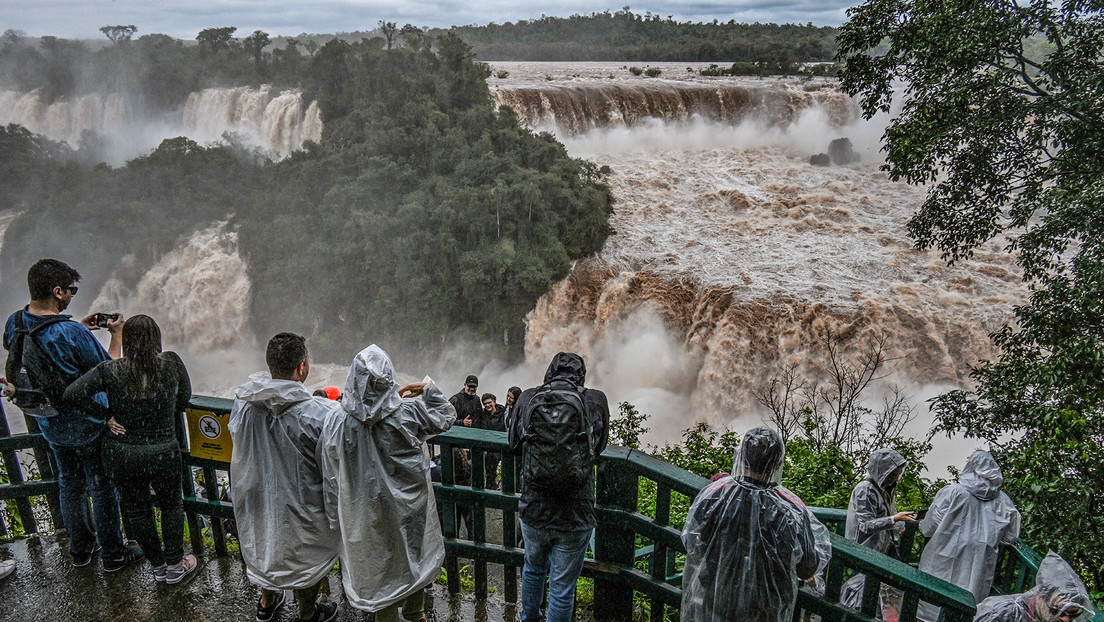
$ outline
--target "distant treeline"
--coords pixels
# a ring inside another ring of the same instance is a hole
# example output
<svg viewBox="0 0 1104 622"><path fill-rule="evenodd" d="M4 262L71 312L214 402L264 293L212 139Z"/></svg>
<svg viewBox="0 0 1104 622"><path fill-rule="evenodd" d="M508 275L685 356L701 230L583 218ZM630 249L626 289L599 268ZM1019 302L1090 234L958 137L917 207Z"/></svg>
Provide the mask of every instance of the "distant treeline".
<svg viewBox="0 0 1104 622"><path fill-rule="evenodd" d="M281 86L293 86L300 83L311 55L321 46L312 39L302 43L294 38L284 39L285 47L272 49L272 39L263 30L235 38L236 27L205 28L192 44L163 34L148 34L134 38L138 30L133 26L104 26L116 35L110 44L100 45L48 36L35 39L9 29L0 36L0 87L25 92L37 89L46 103L77 94L126 92L153 111L180 106L191 92L213 86L240 86L272 83ZM378 48L383 39L377 39L374 44Z"/></svg>
<svg viewBox="0 0 1104 622"><path fill-rule="evenodd" d="M293 329L308 334L320 358L342 361L366 343L377 341L405 352L439 352L443 342L463 334L503 346L504 353L521 355L525 315L551 286L568 274L573 261L599 251L610 233L611 195L593 164L572 158L550 135L530 133L508 110L497 114L486 82L486 66L472 61L471 50L456 35L446 34L414 46L383 50L378 43L332 40L305 60L299 85L307 99L319 101L325 123L322 142L279 162L270 162L228 137L222 145L202 146L183 136L166 140L156 150L117 169L98 164L15 125L0 128L0 209L24 212L8 228L0 254L4 282L18 283L29 264L49 255L71 263L86 276L81 285L91 299L111 274L131 287L154 262L192 232L230 217L252 282L252 318L258 335ZM4 310L25 303L26 291L12 285L0 294Z"/></svg>
<svg viewBox="0 0 1104 622"><path fill-rule="evenodd" d="M278 38L259 30L246 34L231 26L207 28L199 32L192 43L161 34L141 34L140 27L132 25L103 26L103 43L47 37L29 38L11 28L0 35L0 87L26 92L38 88L45 102L88 92L127 92L155 111L180 105L190 92L213 86L238 86L268 83L280 86L298 85L311 57L328 41L336 39L372 48L421 48L434 45L445 33L452 33L472 47L475 57L481 60L546 61L660 61L715 62L727 67L735 63L752 63L756 73L786 73L799 64L834 60L836 28L807 25L679 22L649 13L639 15L627 10L531 20L433 30L381 20L377 29L332 35L303 35Z"/></svg>
<svg viewBox="0 0 1104 622"><path fill-rule="evenodd" d="M564 18L543 16L538 19L513 23L453 27L453 31L470 45L480 60L548 61L676 61L732 63L738 61L754 63L763 62L795 63L832 61L836 52L836 28L807 25L722 22L701 23L679 22L647 12L643 15L631 13L627 8L621 11L574 15Z"/></svg>

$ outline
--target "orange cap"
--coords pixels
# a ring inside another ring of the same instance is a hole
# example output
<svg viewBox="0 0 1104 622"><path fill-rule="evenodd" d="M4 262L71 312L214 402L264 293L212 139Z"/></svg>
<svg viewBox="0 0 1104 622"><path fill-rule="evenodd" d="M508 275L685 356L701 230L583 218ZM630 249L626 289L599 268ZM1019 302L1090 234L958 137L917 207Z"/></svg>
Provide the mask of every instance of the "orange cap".
<svg viewBox="0 0 1104 622"><path fill-rule="evenodd" d="M341 396L341 390L334 386L327 386L322 389L325 393L327 398L331 400L340 400Z"/></svg>

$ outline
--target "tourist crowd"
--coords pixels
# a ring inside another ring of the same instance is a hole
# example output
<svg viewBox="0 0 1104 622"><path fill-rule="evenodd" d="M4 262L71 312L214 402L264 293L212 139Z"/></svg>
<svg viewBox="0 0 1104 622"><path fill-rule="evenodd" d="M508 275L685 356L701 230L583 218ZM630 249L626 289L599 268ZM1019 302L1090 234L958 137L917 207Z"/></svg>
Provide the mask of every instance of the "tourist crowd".
<svg viewBox="0 0 1104 622"><path fill-rule="evenodd" d="M524 554L521 603L522 622L573 620L576 584L596 525L594 467L608 440L610 415L605 393L585 387L586 365L576 353L556 354L540 387L507 389L503 406L493 393L478 394L478 377L469 374L459 392L447 399L431 378L400 385L388 353L373 344L356 354L343 386L309 391L310 355L305 338L290 332L272 336L266 348L267 371L255 373L237 388L228 426L234 448L230 468L236 528L247 576L261 590L255 609L258 622L274 619L289 590L296 596L299 620L334 620L338 604L325 598L327 578L338 561L346 603L381 622L425 620L424 589L439 576L445 553L441 516L431 487L441 468L426 441L456 425L507 432L510 451L520 457L519 523ZM77 293L80 274L62 261L43 259L28 270L29 304L9 317L4 331L6 396L35 418L57 462L60 507L74 567L88 566L98 557L109 574L147 558L155 580L175 585L197 569L196 557L184 553L183 452L188 449L182 414L192 396L189 375L179 355L162 350L160 329L151 316L95 313L78 322L63 313ZM683 621L791 620L801 584L822 593L832 550L830 533L795 494L780 485L786 447L777 431L759 426L742 437L731 474L721 473L693 500L681 537L686 548L681 615ZM971 455L957 483L942 488L918 526L927 540L919 569L970 591L980 604L976 620L988 622L1069 622L1093 612L1086 588L1066 562L1052 552L1041 563L1034 588L1025 593L989 598L999 550L1019 537L1020 514L1001 488L1002 470L988 452ZM916 513L896 508L895 489L907 462L897 451L886 447L870 454L867 476L851 492L844 537L880 553L893 556L905 524L919 521ZM472 469L483 469L487 489L499 488L499 458L489 451L479 466L461 449L452 450L455 484L470 485ZM840 603L857 608L863 603L867 576L859 572L842 585ZM878 618L893 619L902 602L902 593L883 583L878 590ZM939 607L922 601L916 616L926 622L939 620ZM102 328L111 335L106 350L91 332ZM141 548L126 545L119 516L125 515L128 534ZM0 578L15 571L15 563L0 560ZM458 504L458 519L470 528L470 516ZM150 490L161 512L159 533Z"/></svg>

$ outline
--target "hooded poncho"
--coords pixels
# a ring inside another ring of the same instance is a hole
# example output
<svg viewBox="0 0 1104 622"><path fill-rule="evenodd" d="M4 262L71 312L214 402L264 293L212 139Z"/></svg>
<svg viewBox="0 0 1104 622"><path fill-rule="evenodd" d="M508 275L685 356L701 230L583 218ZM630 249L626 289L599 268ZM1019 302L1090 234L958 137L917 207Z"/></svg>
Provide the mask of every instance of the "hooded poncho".
<svg viewBox="0 0 1104 622"><path fill-rule="evenodd" d="M1086 587L1066 561L1054 552L1049 552L1040 564L1036 577L1036 586L1026 593L991 597L984 600L978 607L975 622L1055 622L1062 613L1078 609L1081 613L1072 620L1079 622L1095 614Z"/></svg>
<svg viewBox="0 0 1104 622"><path fill-rule="evenodd" d="M681 619L685 622L712 622L716 620L737 620L741 622L783 622L792 618L800 581L810 578L827 563L831 548L826 529L813 530L814 519L797 496L779 485L785 450L781 437L772 429L760 427L746 433L737 453L732 476L723 477L701 490L691 506L681 537L688 553L684 569Z"/></svg>
<svg viewBox="0 0 1104 622"><path fill-rule="evenodd" d="M314 585L332 569L337 556L339 535L326 518L323 496L319 438L325 421L339 410L337 403L320 397L313 397L300 382L272 379L268 372L259 372L238 388L228 425L234 447L230 468L235 514L241 553L249 580L266 589L298 589Z"/></svg>
<svg viewBox="0 0 1104 622"><path fill-rule="evenodd" d="M328 421L322 434L325 487L330 524L340 532L340 554L343 585L348 602L358 609L374 612L396 603L429 584L439 575L445 552L430 476L430 465L425 449L425 440L450 428L457 412L429 377L421 398L400 398L391 361L381 348L373 345L360 352L353 361L343 393L342 410Z"/></svg>
<svg viewBox="0 0 1104 622"><path fill-rule="evenodd" d="M990 453L976 450L969 458L957 484L948 485L939 491L920 525L920 530L928 540L921 557L919 569L972 592L977 603L989 596L1001 545L1012 544L1020 535L1020 514L1008 496L999 490L1004 480L1001 469ZM940 608L925 602L918 609L918 619L933 622L938 619Z"/></svg>

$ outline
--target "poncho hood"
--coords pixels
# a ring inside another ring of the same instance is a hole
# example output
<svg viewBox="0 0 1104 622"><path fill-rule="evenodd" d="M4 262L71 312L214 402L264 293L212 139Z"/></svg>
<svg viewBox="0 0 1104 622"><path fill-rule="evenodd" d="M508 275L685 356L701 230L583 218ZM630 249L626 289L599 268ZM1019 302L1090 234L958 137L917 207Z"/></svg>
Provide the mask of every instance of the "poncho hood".
<svg viewBox="0 0 1104 622"><path fill-rule="evenodd" d="M872 452L867 467L867 478L880 488L887 491L893 489L895 485L887 485L887 481L892 473L906 463L904 457L897 451L891 448L882 448Z"/></svg>
<svg viewBox="0 0 1104 622"><path fill-rule="evenodd" d="M1003 483L1003 476L1001 468L991 454L986 451L976 451L969 458L959 479L959 483L975 497L983 501L990 501L998 497Z"/></svg>
<svg viewBox="0 0 1104 622"><path fill-rule="evenodd" d="M397 410L403 403L398 391L393 364L386 353L374 343L361 351L353 360L342 395L342 408L355 418L367 424L381 420Z"/></svg>
<svg viewBox="0 0 1104 622"><path fill-rule="evenodd" d="M291 406L298 403L312 399L311 393L306 389L302 383L290 380L273 379L268 371L253 373L247 380L235 390L235 396L239 399L265 409L275 416L279 416Z"/></svg>

